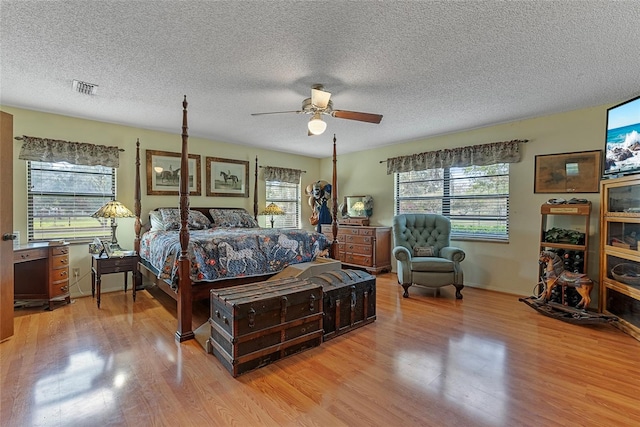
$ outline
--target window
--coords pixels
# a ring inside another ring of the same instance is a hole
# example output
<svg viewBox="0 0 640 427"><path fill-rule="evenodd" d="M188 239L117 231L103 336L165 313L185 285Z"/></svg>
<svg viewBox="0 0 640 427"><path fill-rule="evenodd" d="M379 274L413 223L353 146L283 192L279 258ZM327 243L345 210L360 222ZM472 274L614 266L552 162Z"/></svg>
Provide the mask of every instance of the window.
<svg viewBox="0 0 640 427"><path fill-rule="evenodd" d="M452 225L452 238L508 241L509 191L509 163L500 163L495 165L442 168L408 172L395 173L395 214L425 212L441 214L450 218Z"/></svg>
<svg viewBox="0 0 640 427"><path fill-rule="evenodd" d="M115 169L109 167L72 165L64 162L55 163L27 161L28 207L28 241L63 239L72 241L90 240L96 237L111 237L111 230L109 220L94 218L90 216L107 202L115 199Z"/></svg>
<svg viewBox="0 0 640 427"><path fill-rule="evenodd" d="M274 227L279 228L300 228L300 183L289 183L278 181L272 181L266 180L266 205L270 203L275 203L287 214L275 216L275 220Z"/></svg>

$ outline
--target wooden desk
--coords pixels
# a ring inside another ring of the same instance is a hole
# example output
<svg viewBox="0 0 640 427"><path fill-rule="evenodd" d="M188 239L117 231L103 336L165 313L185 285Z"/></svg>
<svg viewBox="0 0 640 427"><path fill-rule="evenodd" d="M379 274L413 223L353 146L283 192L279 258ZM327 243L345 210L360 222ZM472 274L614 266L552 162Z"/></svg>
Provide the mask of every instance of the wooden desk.
<svg viewBox="0 0 640 427"><path fill-rule="evenodd" d="M50 311L52 310L54 301L63 299L70 304L69 277L69 247L68 243L52 246L47 243L32 243L14 248L14 300L44 300L48 302Z"/></svg>
<svg viewBox="0 0 640 427"><path fill-rule="evenodd" d="M124 272L124 290L127 291L128 283L127 285L128 272L132 273L133 284L132 288L133 298L134 302L136 298L136 288L138 284L138 277L137 266L139 258L137 255L133 255L120 257L105 257L95 254L92 257L92 266L91 270L92 282L92 297L97 297L97 307L100 308L101 296L101 275L120 272Z"/></svg>

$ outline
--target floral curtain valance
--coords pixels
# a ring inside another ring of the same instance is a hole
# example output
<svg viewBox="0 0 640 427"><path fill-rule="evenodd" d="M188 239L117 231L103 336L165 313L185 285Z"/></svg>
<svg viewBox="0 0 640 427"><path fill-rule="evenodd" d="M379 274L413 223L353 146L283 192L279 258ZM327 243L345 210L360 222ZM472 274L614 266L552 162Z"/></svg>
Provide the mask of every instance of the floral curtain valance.
<svg viewBox="0 0 640 427"><path fill-rule="evenodd" d="M45 162L66 162L77 165L95 166L99 165L107 167L117 168L119 165L119 147L98 145L87 143L73 142L26 136L16 137L15 139L24 141L18 159Z"/></svg>
<svg viewBox="0 0 640 427"><path fill-rule="evenodd" d="M277 181L291 183L300 183L300 179L303 172L302 170L286 168L268 166L264 166L264 177L265 181Z"/></svg>
<svg viewBox="0 0 640 427"><path fill-rule="evenodd" d="M520 161L519 143L527 142L529 140L511 140L513 141L500 142L427 152L387 159L387 174L402 172L418 171L437 168L453 167L484 166L499 163L514 163Z"/></svg>

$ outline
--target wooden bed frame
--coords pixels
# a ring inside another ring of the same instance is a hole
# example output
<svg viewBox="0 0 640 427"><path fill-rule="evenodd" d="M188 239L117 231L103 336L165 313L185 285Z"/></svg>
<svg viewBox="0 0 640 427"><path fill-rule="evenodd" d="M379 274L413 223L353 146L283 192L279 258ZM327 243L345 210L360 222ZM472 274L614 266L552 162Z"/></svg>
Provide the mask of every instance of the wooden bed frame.
<svg viewBox="0 0 640 427"><path fill-rule="evenodd" d="M183 107L182 139L179 197L179 206L181 222L179 237L181 250L178 262L178 275L179 279L177 292L163 279L158 279L156 273L151 270L143 263L138 263L137 283L141 283L142 275L150 280L177 301L177 330L174 335L177 341L181 342L195 338L192 323L192 304L195 299L209 299L210 290L267 280L272 274L255 277L236 278L211 282L192 282L189 275L190 263L187 253L189 238L187 221L189 209L201 211L210 218L208 208L190 208L189 204L188 169L188 150L187 101L185 96L182 103ZM136 164L134 201L135 227L134 250L140 254L140 240L142 225L140 218L141 212L140 165L140 144L138 139L136 143ZM333 238L330 249L330 256L333 258L337 248L337 235L338 227L335 219L337 215L337 205L336 138L334 134L333 143L332 205L332 232ZM254 201L253 206L254 216L257 220L258 206L258 159L256 155L254 181Z"/></svg>

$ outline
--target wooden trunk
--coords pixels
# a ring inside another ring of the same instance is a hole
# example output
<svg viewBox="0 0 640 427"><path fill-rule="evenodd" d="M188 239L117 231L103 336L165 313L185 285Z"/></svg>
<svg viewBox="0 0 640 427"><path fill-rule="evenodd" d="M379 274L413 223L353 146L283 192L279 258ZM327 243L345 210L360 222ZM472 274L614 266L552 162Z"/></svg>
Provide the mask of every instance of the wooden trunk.
<svg viewBox="0 0 640 427"><path fill-rule="evenodd" d="M324 341L372 322L376 320L376 278L369 273L359 270L341 270L331 271L309 278L313 282L321 285L324 293L323 303L324 317L323 315Z"/></svg>
<svg viewBox="0 0 640 427"><path fill-rule="evenodd" d="M234 377L300 351L320 345L322 341L322 287L308 280L292 277L283 279L260 282L223 289L211 291L210 317L211 337L207 342L207 351L214 354Z"/></svg>

